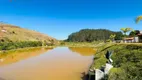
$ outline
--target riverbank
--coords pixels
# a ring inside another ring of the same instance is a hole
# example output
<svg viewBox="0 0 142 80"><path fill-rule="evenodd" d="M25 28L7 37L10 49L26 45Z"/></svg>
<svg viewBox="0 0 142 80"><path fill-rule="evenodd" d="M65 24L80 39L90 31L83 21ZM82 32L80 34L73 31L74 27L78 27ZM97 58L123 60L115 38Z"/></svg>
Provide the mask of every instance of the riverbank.
<svg viewBox="0 0 142 80"><path fill-rule="evenodd" d="M90 42L66 42L62 41L61 40L60 45L57 46L63 47L61 46L68 47L99 47L104 45L107 44L102 41L98 41Z"/></svg>
<svg viewBox="0 0 142 80"><path fill-rule="evenodd" d="M113 51L112 57L113 63L114 68L111 69L109 73L109 75L107 75L107 80L141 80L142 78L142 53L141 55L142 51L142 44L138 43L139 44L135 43L137 44L107 44L103 46L98 47L97 51L94 58L94 61L90 68L92 69L96 68L94 69L99 69L103 66L104 66L107 60L104 56L107 51L107 50L112 51Z"/></svg>
<svg viewBox="0 0 142 80"><path fill-rule="evenodd" d="M40 48L51 49L57 47L55 46L41 46L37 47L28 47L15 49L9 50L2 50L0 51L0 55L4 54L5 53L10 53L17 52L30 51L36 49L42 49Z"/></svg>

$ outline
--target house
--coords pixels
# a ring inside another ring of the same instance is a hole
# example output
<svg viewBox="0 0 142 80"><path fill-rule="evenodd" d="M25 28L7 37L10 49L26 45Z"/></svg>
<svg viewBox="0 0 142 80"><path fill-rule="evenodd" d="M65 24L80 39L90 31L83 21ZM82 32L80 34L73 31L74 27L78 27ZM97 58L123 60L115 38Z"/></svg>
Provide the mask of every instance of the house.
<svg viewBox="0 0 142 80"><path fill-rule="evenodd" d="M140 41L139 37L128 37L130 38L125 38L124 41L124 43L136 43L140 42Z"/></svg>
<svg viewBox="0 0 142 80"><path fill-rule="evenodd" d="M124 43L133 43L134 41L134 37L129 37L131 38L126 38L124 39Z"/></svg>
<svg viewBox="0 0 142 80"><path fill-rule="evenodd" d="M138 42L142 43L142 32L141 30L139 34L137 34L137 37L132 37L126 38L124 39L124 43L140 43Z"/></svg>
<svg viewBox="0 0 142 80"><path fill-rule="evenodd" d="M140 31L139 35L138 33L139 41L140 42L142 42L142 31Z"/></svg>

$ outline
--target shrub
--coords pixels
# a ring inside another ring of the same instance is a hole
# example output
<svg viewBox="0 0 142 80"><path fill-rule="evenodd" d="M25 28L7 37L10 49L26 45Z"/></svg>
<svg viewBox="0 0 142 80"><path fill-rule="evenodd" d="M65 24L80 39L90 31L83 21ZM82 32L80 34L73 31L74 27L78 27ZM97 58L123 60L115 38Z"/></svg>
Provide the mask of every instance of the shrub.
<svg viewBox="0 0 142 80"><path fill-rule="evenodd" d="M42 42L40 41L24 41L20 42L0 42L0 50L8 50L20 48L29 47L35 47L42 46Z"/></svg>
<svg viewBox="0 0 142 80"><path fill-rule="evenodd" d="M121 70L122 72L115 72L115 73L113 72L109 73L115 75L115 76L112 77L119 80L142 80L142 53L141 55L142 51L142 46L138 45L128 45L124 46L120 45L122 46L118 45L121 47L120 49L118 48L113 49L116 50L113 52L115 52L112 57L114 61L113 64L115 68L119 69L119 71ZM114 79L110 79L108 80L112 80ZM114 74L117 74L117 77L116 75ZM123 74L124 73L126 74ZM121 79L122 78L124 79Z"/></svg>

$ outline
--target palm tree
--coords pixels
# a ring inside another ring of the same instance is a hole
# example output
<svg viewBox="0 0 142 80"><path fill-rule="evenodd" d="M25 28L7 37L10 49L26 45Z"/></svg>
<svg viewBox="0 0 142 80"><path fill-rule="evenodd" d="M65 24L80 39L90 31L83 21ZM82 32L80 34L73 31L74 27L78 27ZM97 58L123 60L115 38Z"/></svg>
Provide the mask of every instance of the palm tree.
<svg viewBox="0 0 142 80"><path fill-rule="evenodd" d="M139 16L137 17L135 22L138 23L141 19L142 21L142 16Z"/></svg>
<svg viewBox="0 0 142 80"><path fill-rule="evenodd" d="M132 28L121 28L121 30L124 34L126 37L126 33L132 31Z"/></svg>

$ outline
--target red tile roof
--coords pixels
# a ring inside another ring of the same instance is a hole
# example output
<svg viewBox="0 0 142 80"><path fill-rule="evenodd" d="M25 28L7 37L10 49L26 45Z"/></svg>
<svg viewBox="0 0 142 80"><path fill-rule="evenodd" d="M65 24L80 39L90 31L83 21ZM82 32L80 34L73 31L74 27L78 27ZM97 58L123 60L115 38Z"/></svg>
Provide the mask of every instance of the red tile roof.
<svg viewBox="0 0 142 80"><path fill-rule="evenodd" d="M132 37L130 38L125 38L125 40L133 40L135 38Z"/></svg>

